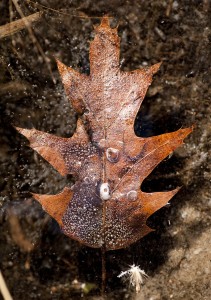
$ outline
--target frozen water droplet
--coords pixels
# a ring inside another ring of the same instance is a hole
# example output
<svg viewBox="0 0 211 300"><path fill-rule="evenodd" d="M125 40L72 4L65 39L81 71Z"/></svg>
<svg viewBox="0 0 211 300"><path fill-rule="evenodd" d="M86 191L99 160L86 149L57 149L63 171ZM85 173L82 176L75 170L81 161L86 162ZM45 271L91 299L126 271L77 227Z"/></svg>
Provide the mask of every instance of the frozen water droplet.
<svg viewBox="0 0 211 300"><path fill-rule="evenodd" d="M84 179L84 183L89 184L90 182L90 178L89 177L85 177Z"/></svg>
<svg viewBox="0 0 211 300"><path fill-rule="evenodd" d="M107 139L102 139L99 141L99 145L101 148L105 148L107 143L106 140Z"/></svg>
<svg viewBox="0 0 211 300"><path fill-rule="evenodd" d="M106 151L106 156L109 161L113 163L116 163L119 159L119 150L114 148L108 148Z"/></svg>
<svg viewBox="0 0 211 300"><path fill-rule="evenodd" d="M85 109L84 114L85 115L89 115L90 112L89 109Z"/></svg>
<svg viewBox="0 0 211 300"><path fill-rule="evenodd" d="M132 190L128 192L127 195L128 200L135 201L136 200L138 195L136 191L134 190Z"/></svg>
<svg viewBox="0 0 211 300"><path fill-rule="evenodd" d="M108 200L110 197L110 191L108 183L102 183L100 187L100 198L103 200Z"/></svg>

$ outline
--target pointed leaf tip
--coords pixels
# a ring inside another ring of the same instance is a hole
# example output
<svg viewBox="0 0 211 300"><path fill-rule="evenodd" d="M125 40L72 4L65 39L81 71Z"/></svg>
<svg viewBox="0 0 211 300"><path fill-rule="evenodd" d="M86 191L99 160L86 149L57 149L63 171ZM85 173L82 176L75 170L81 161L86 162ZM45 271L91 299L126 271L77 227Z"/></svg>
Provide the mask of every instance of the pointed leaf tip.
<svg viewBox="0 0 211 300"><path fill-rule="evenodd" d="M106 15L102 17L101 22L99 27L109 27L110 29L110 23L109 19L111 19Z"/></svg>
<svg viewBox="0 0 211 300"><path fill-rule="evenodd" d="M35 130L36 129L28 129L17 127L14 128L19 132L19 133L23 135L29 140L32 136Z"/></svg>
<svg viewBox="0 0 211 300"><path fill-rule="evenodd" d="M171 191L165 192L161 192L145 193L141 191L139 194L140 204L141 202L142 208L141 210L147 218L157 211L158 210L168 204L168 203L175 194L179 191L181 187L179 187Z"/></svg>
<svg viewBox="0 0 211 300"><path fill-rule="evenodd" d="M56 195L44 195L32 193L32 195L42 206L45 211L49 214L58 222L61 227L62 223L62 218L72 197L73 193L71 189L66 187L65 187L62 192Z"/></svg>
<svg viewBox="0 0 211 300"><path fill-rule="evenodd" d="M190 126L192 127L181 129L179 129L178 132L179 133L178 136L181 140L184 140L193 130L193 126Z"/></svg>
<svg viewBox="0 0 211 300"><path fill-rule="evenodd" d="M158 62L160 63L157 63L153 65L148 68L148 72L153 75L156 74L160 67L162 63L163 62Z"/></svg>
<svg viewBox="0 0 211 300"><path fill-rule="evenodd" d="M22 133L23 129L23 128L18 127L14 126L15 129L20 133Z"/></svg>
<svg viewBox="0 0 211 300"><path fill-rule="evenodd" d="M57 69L58 67L59 72L61 75L61 77L63 73L64 75L64 72L68 71L68 67L60 61L57 59L55 59L57 64Z"/></svg>

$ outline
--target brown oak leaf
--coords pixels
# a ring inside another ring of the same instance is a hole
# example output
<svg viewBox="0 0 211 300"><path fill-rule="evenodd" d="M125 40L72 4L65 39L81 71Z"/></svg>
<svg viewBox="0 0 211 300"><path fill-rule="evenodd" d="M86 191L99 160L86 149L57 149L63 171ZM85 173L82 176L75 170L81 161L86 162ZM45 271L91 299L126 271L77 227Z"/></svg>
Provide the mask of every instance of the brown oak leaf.
<svg viewBox="0 0 211 300"><path fill-rule="evenodd" d="M17 128L30 142L30 146L49 162L61 175L72 174L77 178L76 182L71 188L67 187L58 195L45 195L33 194L34 198L40 202L42 206L59 224L66 235L84 244L95 248L102 247L106 250L112 250L128 246L153 230L146 225L147 218L156 211L165 205L177 193L178 189L165 192L144 193L140 188L143 181L159 163L175 149L183 143L183 139L191 132L193 128L180 129L174 132L146 138L137 137L134 132L134 121L143 99L155 73L159 70L160 62L150 67L127 72L121 71L119 66L120 40L117 33L117 28L110 28L108 17L103 17L99 26L95 27L95 36L90 45L90 75L81 74L57 61L59 70L67 96L76 111L85 115L89 127L86 129L81 119L78 119L76 133L68 139L59 137L33 129L32 130Z"/></svg>

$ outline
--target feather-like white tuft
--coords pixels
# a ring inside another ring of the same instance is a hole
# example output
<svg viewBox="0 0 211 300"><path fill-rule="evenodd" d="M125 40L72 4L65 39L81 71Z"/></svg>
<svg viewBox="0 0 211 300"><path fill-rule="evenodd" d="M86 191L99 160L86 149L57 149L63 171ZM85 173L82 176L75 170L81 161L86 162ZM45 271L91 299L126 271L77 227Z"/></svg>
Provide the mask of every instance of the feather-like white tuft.
<svg viewBox="0 0 211 300"><path fill-rule="evenodd" d="M121 278L124 276L127 276L127 280L128 278L131 286L132 285L135 289L137 294L138 293L139 293L141 289L141 284L143 284L144 279L148 277L148 276L143 269L142 271L139 266L135 266L135 264L134 264L129 267L131 268L126 271L123 271L116 277Z"/></svg>

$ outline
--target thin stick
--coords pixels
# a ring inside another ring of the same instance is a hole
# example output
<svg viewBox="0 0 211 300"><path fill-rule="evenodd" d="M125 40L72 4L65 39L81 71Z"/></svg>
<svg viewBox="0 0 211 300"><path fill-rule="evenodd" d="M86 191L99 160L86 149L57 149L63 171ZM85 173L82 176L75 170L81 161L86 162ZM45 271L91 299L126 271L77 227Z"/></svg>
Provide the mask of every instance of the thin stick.
<svg viewBox="0 0 211 300"><path fill-rule="evenodd" d="M106 258L105 256L106 252L104 244L101 249L102 261L102 280L101 293L103 297L105 293L106 281Z"/></svg>
<svg viewBox="0 0 211 300"><path fill-rule="evenodd" d="M28 16L15 21L13 21L4 25L0 26L0 38L3 38L14 34L17 32L18 32L26 27L26 19L28 23L36 22L37 21L41 18L42 14L42 12L38 12L33 14L32 14Z"/></svg>
<svg viewBox="0 0 211 300"><path fill-rule="evenodd" d="M66 13L60 10L54 9L52 8L30 0L24 0L28 3L32 4L37 8L41 7L42 8L45 10L51 11L62 15L76 17L76 18L85 19L100 19L101 21L102 17L103 16L94 16L90 17L85 15L78 15L74 14ZM113 19L113 17L108 17L109 19Z"/></svg>
<svg viewBox="0 0 211 300"><path fill-rule="evenodd" d="M1 270L0 272L0 290L2 294L4 300L12 300L12 298L8 289L6 283L4 279Z"/></svg>
<svg viewBox="0 0 211 300"><path fill-rule="evenodd" d="M56 81L52 72L50 64L47 59L45 54L33 31L31 25L25 17L25 16L22 11L20 5L19 5L17 0L12 0L13 3L17 11L21 17L25 24L30 36L32 41L40 54L45 62L48 69L50 73L52 79L55 85Z"/></svg>
<svg viewBox="0 0 211 300"><path fill-rule="evenodd" d="M105 255L106 255L105 236L105 232L106 214L106 201L104 201L103 204L102 224L102 232L103 244L101 248L102 262L102 280L101 293L102 297L104 297L106 285L106 259Z"/></svg>

